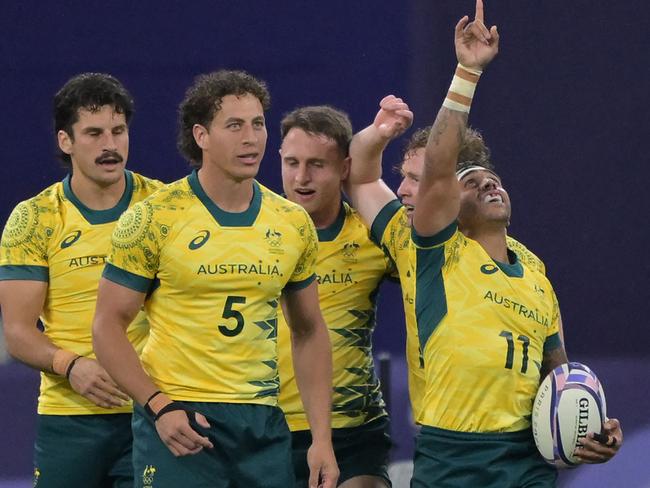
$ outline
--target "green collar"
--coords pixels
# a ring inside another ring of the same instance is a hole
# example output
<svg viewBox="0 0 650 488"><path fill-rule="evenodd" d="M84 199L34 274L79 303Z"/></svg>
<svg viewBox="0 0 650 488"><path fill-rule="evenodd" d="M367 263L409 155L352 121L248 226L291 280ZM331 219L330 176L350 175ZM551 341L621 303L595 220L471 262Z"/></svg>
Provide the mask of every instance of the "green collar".
<svg viewBox="0 0 650 488"><path fill-rule="evenodd" d="M340 210L334 222L329 226L325 228L321 229L317 229L318 240L321 242L329 242L335 240L342 228L345 221L346 215L346 210L343 202L341 202Z"/></svg>
<svg viewBox="0 0 650 488"><path fill-rule="evenodd" d="M64 194L69 201L77 208L82 215L90 224L95 225L117 221L122 213L127 210L132 197L133 189L133 173L125 169L124 173L126 181L125 191L116 205L110 209L100 210L94 210L89 208L82 203L73 192L71 186L71 174L68 174L63 181Z"/></svg>
<svg viewBox="0 0 650 488"><path fill-rule="evenodd" d="M504 263L494 260L497 265L507 276L519 278L523 277L523 267L516 253L509 249L507 249L509 263Z"/></svg>
<svg viewBox="0 0 650 488"><path fill-rule="evenodd" d="M262 193L257 182L253 180L253 196L248 209L239 213L233 213L222 210L206 194L199 181L197 172L195 169L187 178L190 187L219 225L223 227L248 227L253 225L259 213L261 207Z"/></svg>

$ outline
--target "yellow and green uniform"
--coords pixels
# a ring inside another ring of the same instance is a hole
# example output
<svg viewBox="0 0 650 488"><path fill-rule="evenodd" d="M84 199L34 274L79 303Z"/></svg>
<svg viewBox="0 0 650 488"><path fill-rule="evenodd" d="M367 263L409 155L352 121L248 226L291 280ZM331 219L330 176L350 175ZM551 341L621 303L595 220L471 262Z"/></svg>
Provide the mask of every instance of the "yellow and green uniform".
<svg viewBox="0 0 650 488"><path fill-rule="evenodd" d="M396 264L400 281L404 306L407 333L406 346L406 356L408 368L408 375L409 393L414 419L419 418L425 387L425 375L423 359L418 338L415 310L415 282L416 274L412 257L415 251L411 237L411 226L405 209L397 199L386 205L378 215L372 225L371 234L374 241L380 245ZM507 246L516 253L523 264L532 269L545 273L545 268L543 262L522 244L507 236Z"/></svg>
<svg viewBox="0 0 650 488"><path fill-rule="evenodd" d="M18 204L12 212L4 229L0 246L0 280L29 280L42 281L48 284L47 294L41 316L45 334L53 344L83 356L94 358L92 347L92 325L99 279L110 248L110 237L120 214L162 186L160 182L126 171L126 190L116 206L107 210L90 210L71 191L70 176L44 190L36 196ZM42 371L38 411L41 415L80 415L124 413L133 411L131 405L109 409L99 407L74 391L66 378ZM137 351L141 350L147 337L149 327L142 312L129 327L128 334Z"/></svg>
<svg viewBox="0 0 650 488"><path fill-rule="evenodd" d="M197 172L168 185L124 214L114 232L111 252L103 277L122 285L148 294L145 306L150 325L150 336L141 356L144 368L159 388L176 401L276 405L279 383L277 368L277 317L281 292L308 286L315 279L314 267L318 250L317 237L312 221L303 209L254 182L252 199L249 209L241 213L225 212L215 205L200 186Z"/></svg>
<svg viewBox="0 0 650 488"><path fill-rule="evenodd" d="M375 325L375 302L379 285L391 270L391 264L384 254L369 238L367 228L361 220L357 212L344 203L336 220L330 227L318 230L319 249L316 265L320 305L328 329L332 347L333 373L332 428L357 427L386 414L379 383L374 370L371 342L371 338ZM291 431L308 430L309 425L298 390L292 363L290 331L281 313L279 319L279 366L281 385L279 404L284 412Z"/></svg>
<svg viewBox="0 0 650 488"><path fill-rule="evenodd" d="M559 309L552 286L544 275L538 271L522 265L515 253L509 250L509 264L493 261L479 243L463 235L454 223L435 236L425 238L414 234L415 252L412 256L416 270L415 303L419 344L423 352L426 387L418 422L425 425L457 432L499 433L520 431L529 427L533 400L540 382L540 371L544 352L559 347Z"/></svg>

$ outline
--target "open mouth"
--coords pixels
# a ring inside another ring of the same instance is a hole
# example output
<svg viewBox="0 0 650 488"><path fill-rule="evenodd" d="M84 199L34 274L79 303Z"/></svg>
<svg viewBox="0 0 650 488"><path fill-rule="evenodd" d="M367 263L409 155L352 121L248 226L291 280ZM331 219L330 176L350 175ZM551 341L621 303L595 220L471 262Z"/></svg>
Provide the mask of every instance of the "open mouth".
<svg viewBox="0 0 650 488"><path fill-rule="evenodd" d="M503 198L500 194L496 193L489 193L483 197L483 202L488 203L500 203L500 204L504 203Z"/></svg>
<svg viewBox="0 0 650 488"><path fill-rule="evenodd" d="M299 188L301 189L295 189L294 191L298 194L302 196L309 196L315 194L315 190L307 189Z"/></svg>
<svg viewBox="0 0 650 488"><path fill-rule="evenodd" d="M237 156L240 161L246 164L253 164L257 163L258 157L258 153L245 153L247 154L242 154Z"/></svg>

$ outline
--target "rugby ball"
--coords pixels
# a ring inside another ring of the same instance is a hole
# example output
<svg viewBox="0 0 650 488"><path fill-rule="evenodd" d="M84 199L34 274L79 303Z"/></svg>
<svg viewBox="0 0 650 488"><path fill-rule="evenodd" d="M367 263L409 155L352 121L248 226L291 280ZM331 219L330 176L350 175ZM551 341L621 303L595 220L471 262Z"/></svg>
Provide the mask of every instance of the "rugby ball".
<svg viewBox="0 0 650 488"><path fill-rule="evenodd" d="M606 418L606 402L601 383L591 369L580 363L572 362L557 367L544 379L539 388L533 405L532 420L533 435L538 450L547 462L558 467L574 467L582 462L572 454L579 445L578 440L585 437L588 432L601 433L602 425Z"/></svg>

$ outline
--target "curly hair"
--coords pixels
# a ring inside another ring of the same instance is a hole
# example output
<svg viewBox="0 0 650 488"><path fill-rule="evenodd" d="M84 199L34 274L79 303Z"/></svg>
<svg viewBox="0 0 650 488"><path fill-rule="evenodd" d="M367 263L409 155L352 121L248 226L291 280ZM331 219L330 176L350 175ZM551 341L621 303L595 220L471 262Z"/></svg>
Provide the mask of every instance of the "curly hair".
<svg viewBox="0 0 650 488"><path fill-rule="evenodd" d="M299 128L310 134L322 134L335 141L343 157L349 156L349 148L353 133L352 125L348 116L345 112L334 108L330 106L322 105L324 106L310 106L298 108L285 115L281 122L281 138L283 141L288 132L293 128Z"/></svg>
<svg viewBox="0 0 650 488"><path fill-rule="evenodd" d="M466 127L457 160L457 171L470 165L479 165L489 169L494 170L494 166L491 159L491 152L485 143L482 134L477 130L470 127ZM431 130L431 125L420 129L415 132L408 141L405 146L402 155L402 160L412 153L426 146Z"/></svg>
<svg viewBox="0 0 650 488"><path fill-rule="evenodd" d="M196 123L208 128L216 114L221 108L223 98L228 95L240 96L250 94L257 98L266 112L270 106L270 97L266 84L243 71L220 70L197 76L193 84L186 92L185 97L179 106L178 113L178 129L177 146L179 151L188 161L191 167L199 169L202 165L202 150L195 141L193 133L193 128Z"/></svg>
<svg viewBox="0 0 650 488"><path fill-rule="evenodd" d="M112 106L117 113L124 114L128 126L134 112L134 103L132 97L120 81L110 75L102 73L82 73L71 78L54 96L53 111L54 127L55 135L63 129L74 142L74 136L72 127L79 119L79 109L84 109L94 113L100 111L103 106L108 105ZM70 169L72 164L70 156L59 149L57 155L65 168Z"/></svg>

